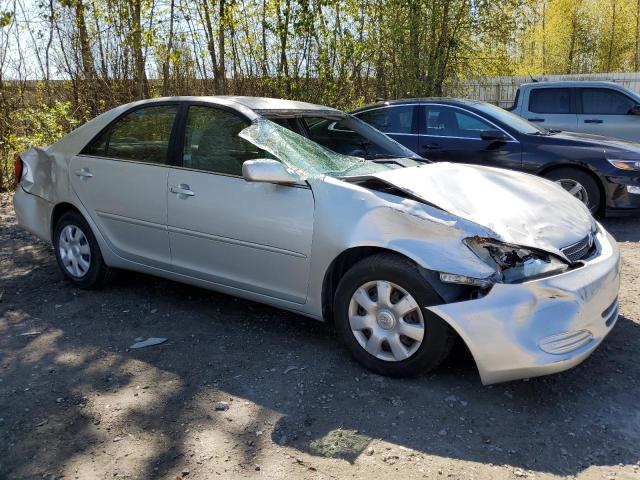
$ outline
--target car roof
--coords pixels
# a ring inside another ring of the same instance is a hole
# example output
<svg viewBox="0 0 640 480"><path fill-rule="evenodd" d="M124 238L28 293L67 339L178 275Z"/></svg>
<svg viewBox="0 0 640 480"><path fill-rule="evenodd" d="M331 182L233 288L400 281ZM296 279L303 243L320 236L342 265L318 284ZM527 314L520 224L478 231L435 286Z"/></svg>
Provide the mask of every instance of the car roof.
<svg viewBox="0 0 640 480"><path fill-rule="evenodd" d="M243 115L252 121L261 117L271 118L278 117L310 117L319 115L340 118L346 116L344 112L328 107L304 102L264 97L232 96L174 96L172 97L159 97L135 101L127 104L121 105L105 112L85 123L50 146L52 148L61 151L77 153L86 145L89 139L94 137L104 128L119 117L132 109L155 104L165 104L169 102L194 102L222 106L233 110Z"/></svg>
<svg viewBox="0 0 640 480"><path fill-rule="evenodd" d="M382 100L375 103L369 104L352 111L351 113L356 113L367 110L389 106L426 103L438 103L448 105L471 106L488 103L480 101L469 99L446 97L424 97L422 98L412 98L389 100Z"/></svg>
<svg viewBox="0 0 640 480"><path fill-rule="evenodd" d="M343 115L343 112L330 107L299 101L265 97L240 96L216 95L218 96L187 96L161 97L144 100L136 103L136 105L151 103L175 101L187 101L208 103L236 107L244 107L258 114L265 114L282 112L283 113L309 113L314 112L318 113L323 112L338 115Z"/></svg>
<svg viewBox="0 0 640 480"><path fill-rule="evenodd" d="M521 84L520 87L528 87L532 86L541 87L550 87L554 86L569 87L584 87L595 86L618 87L625 88L621 84L611 81L580 80L560 80L556 81L548 81L530 82Z"/></svg>

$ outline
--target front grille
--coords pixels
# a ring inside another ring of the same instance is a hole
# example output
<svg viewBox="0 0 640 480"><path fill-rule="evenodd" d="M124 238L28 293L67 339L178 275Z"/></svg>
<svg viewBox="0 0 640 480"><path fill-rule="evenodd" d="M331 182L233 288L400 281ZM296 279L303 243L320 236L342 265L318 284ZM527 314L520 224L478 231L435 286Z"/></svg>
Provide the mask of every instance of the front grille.
<svg viewBox="0 0 640 480"><path fill-rule="evenodd" d="M593 240L593 234L589 233L588 235L579 241L560 250L572 263L578 261L588 256L592 249L594 243Z"/></svg>

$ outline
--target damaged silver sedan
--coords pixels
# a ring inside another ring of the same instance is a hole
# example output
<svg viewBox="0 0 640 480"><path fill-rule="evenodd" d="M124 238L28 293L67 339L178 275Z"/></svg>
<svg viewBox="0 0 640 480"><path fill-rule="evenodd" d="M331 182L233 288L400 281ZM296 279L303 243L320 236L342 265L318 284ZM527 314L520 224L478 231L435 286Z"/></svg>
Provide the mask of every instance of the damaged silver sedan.
<svg viewBox="0 0 640 480"><path fill-rule="evenodd" d="M101 286L114 269L140 271L258 301L318 319L332 320L349 352L368 369L389 376L407 376L434 369L446 356L457 337L471 350L484 384L558 372L579 364L602 342L618 318L619 254L615 241L592 217L586 207L554 183L526 174L477 166L416 161L405 148L354 118L336 110L300 102L244 97L177 97L128 104L101 115L49 147L30 149L16 158L17 187L14 202L19 224L52 244L63 275L80 288Z"/></svg>

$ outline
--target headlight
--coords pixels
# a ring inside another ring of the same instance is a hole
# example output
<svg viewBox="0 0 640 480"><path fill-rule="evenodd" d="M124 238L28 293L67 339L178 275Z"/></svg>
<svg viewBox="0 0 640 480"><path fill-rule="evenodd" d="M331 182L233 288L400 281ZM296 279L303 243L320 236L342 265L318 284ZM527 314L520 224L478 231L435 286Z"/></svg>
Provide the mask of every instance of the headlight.
<svg viewBox="0 0 640 480"><path fill-rule="evenodd" d="M608 162L616 168L623 170L634 171L640 171L640 161L634 160L611 159L607 158Z"/></svg>
<svg viewBox="0 0 640 480"><path fill-rule="evenodd" d="M547 253L533 249L503 243L490 239L475 237L464 239L465 244L480 258L495 269L503 283L515 283L540 276L563 272L569 268L568 264L556 257Z"/></svg>

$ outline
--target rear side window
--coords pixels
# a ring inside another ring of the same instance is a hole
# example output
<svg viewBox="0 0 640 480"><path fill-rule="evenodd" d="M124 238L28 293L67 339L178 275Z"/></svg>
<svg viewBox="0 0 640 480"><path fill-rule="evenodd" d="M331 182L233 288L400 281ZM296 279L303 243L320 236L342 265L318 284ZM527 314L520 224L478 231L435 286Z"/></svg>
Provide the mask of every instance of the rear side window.
<svg viewBox="0 0 640 480"><path fill-rule="evenodd" d="M399 106L391 106L383 108L378 108L354 115L382 132L393 134L408 134L413 133L412 130L414 106L409 105L403 105Z"/></svg>
<svg viewBox="0 0 640 480"><path fill-rule="evenodd" d="M571 107L571 96L569 88L534 88L529 95L529 105L528 110L533 113L552 114L568 114L575 113Z"/></svg>
<svg viewBox="0 0 640 480"><path fill-rule="evenodd" d="M268 157L268 155L237 135L243 130L248 124L235 114L215 107L197 106L191 106L188 110L183 157L183 166L186 168L237 176L242 176L242 165L246 160Z"/></svg>
<svg viewBox="0 0 640 480"><path fill-rule="evenodd" d="M169 145L174 122L178 107L174 105L168 106L151 106L137 109L127 114L111 126L83 150L82 154L111 158L162 164L167 164Z"/></svg>
<svg viewBox="0 0 640 480"><path fill-rule="evenodd" d="M583 114L619 115L627 115L636 102L624 94L611 89L601 88L586 88L581 89L582 107Z"/></svg>

